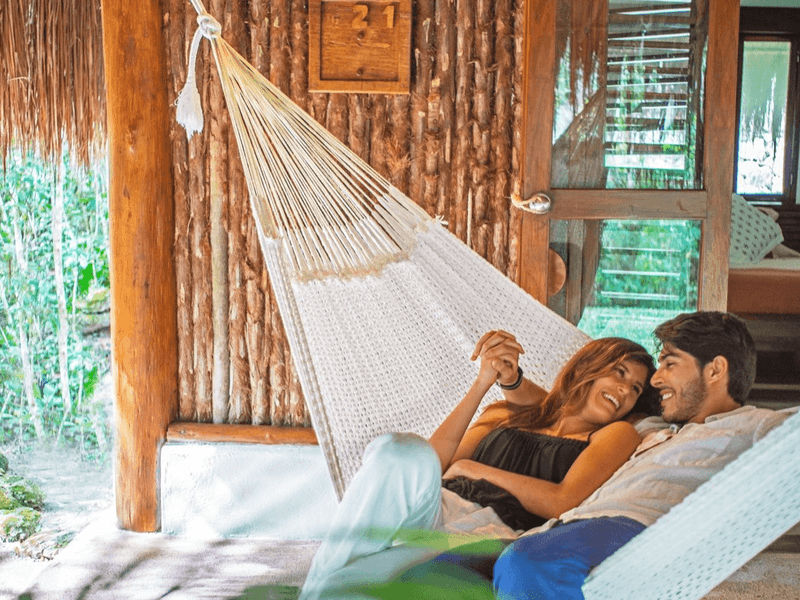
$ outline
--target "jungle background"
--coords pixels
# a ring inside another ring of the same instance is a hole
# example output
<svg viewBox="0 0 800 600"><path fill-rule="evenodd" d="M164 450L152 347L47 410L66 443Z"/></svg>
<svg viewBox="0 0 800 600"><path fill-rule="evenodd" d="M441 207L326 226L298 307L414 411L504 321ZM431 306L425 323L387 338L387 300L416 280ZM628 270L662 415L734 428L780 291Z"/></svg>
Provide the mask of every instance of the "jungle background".
<svg viewBox="0 0 800 600"><path fill-rule="evenodd" d="M33 151L11 150L0 170L0 541L5 551L40 559L50 558L87 523L69 519L86 508L84 497L88 492L92 506L110 504L113 496L110 469L112 407L110 373L107 165L103 159L87 167L77 165L66 152L59 160L46 160ZM53 523L46 518L46 506L59 515Z"/></svg>

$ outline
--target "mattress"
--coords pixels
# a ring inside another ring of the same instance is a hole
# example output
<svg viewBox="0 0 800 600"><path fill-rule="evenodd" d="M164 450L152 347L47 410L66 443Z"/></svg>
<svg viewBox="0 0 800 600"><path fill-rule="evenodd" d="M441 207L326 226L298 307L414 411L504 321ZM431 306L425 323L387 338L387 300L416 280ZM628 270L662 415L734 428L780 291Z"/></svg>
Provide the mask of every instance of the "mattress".
<svg viewBox="0 0 800 600"><path fill-rule="evenodd" d="M768 258L748 268L730 268L729 275L727 310L735 314L787 314L800 315L800 258Z"/></svg>

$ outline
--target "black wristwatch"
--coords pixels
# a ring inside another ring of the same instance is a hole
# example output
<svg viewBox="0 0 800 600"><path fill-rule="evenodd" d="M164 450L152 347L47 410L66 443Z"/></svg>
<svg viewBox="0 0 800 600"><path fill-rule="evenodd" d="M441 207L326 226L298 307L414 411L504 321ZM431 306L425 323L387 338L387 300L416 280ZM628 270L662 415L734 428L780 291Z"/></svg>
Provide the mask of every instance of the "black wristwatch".
<svg viewBox="0 0 800 600"><path fill-rule="evenodd" d="M523 379L523 372L522 368L518 365L517 373L518 375L516 380L512 384L506 385L499 382L500 381L496 382L499 387L504 390L514 390L520 387Z"/></svg>

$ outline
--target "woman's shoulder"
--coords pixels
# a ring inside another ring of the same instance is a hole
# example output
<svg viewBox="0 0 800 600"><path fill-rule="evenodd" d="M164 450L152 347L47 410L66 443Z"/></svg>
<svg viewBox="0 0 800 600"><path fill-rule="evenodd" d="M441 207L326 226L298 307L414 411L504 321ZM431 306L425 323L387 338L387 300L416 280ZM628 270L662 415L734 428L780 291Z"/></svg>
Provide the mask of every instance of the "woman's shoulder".
<svg viewBox="0 0 800 600"><path fill-rule="evenodd" d="M513 415L513 411L506 401L497 401L487 406L471 426L476 427L481 426L486 428L488 432L498 428L499 424L503 422Z"/></svg>
<svg viewBox="0 0 800 600"><path fill-rule="evenodd" d="M624 420L610 423L593 433L590 437L590 442L599 442L603 443L625 441L629 440L637 443L641 438L635 427L630 423Z"/></svg>

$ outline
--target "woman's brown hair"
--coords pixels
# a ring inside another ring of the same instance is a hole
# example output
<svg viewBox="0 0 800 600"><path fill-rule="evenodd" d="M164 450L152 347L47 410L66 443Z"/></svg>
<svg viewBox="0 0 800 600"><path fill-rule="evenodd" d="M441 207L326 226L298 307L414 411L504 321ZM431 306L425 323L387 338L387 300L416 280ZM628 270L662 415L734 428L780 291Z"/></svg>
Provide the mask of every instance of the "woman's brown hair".
<svg viewBox="0 0 800 600"><path fill-rule="evenodd" d="M547 427L555 423L562 414L575 412L581 409L587 398L591 387L596 380L612 373L621 361L628 360L644 365L648 372L644 388L631 413L659 414L655 400L657 395L649 380L655 371L653 358L642 345L624 338L610 337L591 341L577 351L561 370L555 380L552 389L544 398L541 403L529 406L522 406L504 401L493 406L505 408L511 412L510 416L488 423L495 427L509 427L529 429L538 429Z"/></svg>

